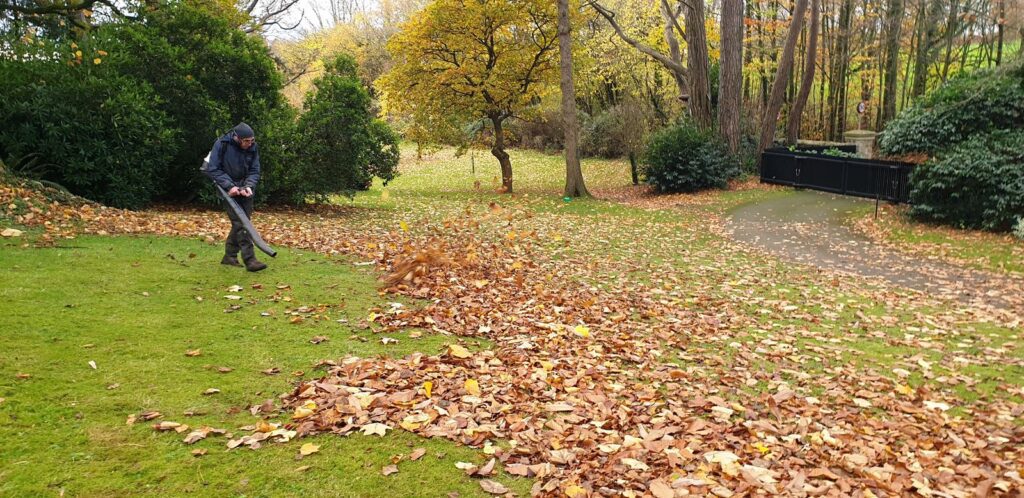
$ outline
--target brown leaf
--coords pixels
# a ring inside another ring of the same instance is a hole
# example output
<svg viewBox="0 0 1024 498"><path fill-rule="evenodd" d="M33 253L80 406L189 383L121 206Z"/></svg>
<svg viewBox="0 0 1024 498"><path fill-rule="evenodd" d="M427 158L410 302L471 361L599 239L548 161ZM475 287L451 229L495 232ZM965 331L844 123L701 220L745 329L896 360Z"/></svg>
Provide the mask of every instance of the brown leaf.
<svg viewBox="0 0 1024 498"><path fill-rule="evenodd" d="M383 466L382 473L385 477L386 476L397 473L399 470L397 465L391 464L393 465L388 465L384 467Z"/></svg>
<svg viewBox="0 0 1024 498"><path fill-rule="evenodd" d="M416 448L410 453L409 458L411 461L415 461L421 458L426 452L425 448Z"/></svg>
<svg viewBox="0 0 1024 498"><path fill-rule="evenodd" d="M661 479L656 479L658 480L651 481L648 486L650 492L657 498L672 498L675 496L675 492L670 485Z"/></svg>
<svg viewBox="0 0 1024 498"><path fill-rule="evenodd" d="M496 481L485 479L480 482L481 488L488 493L496 495L501 495L505 494L509 492L508 488Z"/></svg>

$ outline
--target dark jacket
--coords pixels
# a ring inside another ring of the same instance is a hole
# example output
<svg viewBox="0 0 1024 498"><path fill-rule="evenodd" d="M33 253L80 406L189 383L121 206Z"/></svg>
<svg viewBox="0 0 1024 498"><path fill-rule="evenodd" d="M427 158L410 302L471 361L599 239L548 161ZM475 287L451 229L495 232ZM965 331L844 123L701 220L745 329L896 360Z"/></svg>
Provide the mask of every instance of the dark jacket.
<svg viewBox="0 0 1024 498"><path fill-rule="evenodd" d="M260 167L258 145L254 143L249 149L243 149L234 141L234 132L229 132L215 141L209 156L208 164L204 165L204 173L212 180L226 190L235 187L243 188L247 187L254 188L260 179Z"/></svg>

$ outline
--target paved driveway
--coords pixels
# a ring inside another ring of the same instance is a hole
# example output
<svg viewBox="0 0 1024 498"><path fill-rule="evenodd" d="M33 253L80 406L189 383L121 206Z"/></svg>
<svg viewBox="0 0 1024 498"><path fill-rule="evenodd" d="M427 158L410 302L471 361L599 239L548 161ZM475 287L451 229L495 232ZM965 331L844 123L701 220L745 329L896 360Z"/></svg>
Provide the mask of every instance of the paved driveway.
<svg viewBox="0 0 1024 498"><path fill-rule="evenodd" d="M727 234L747 246L769 252L781 258L825 269L868 277L877 277L896 285L965 302L1024 312L1024 280L957 266L938 260L930 260L885 248L851 229L845 222L853 212L873 209L874 201L810 191L796 191L789 195L740 207L731 213L725 227Z"/></svg>

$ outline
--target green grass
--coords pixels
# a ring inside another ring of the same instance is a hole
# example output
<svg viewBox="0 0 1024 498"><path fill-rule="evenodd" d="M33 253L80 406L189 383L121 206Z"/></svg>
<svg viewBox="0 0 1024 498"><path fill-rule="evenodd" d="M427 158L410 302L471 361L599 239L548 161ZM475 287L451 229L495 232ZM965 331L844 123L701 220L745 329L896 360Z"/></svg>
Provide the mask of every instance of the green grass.
<svg viewBox="0 0 1024 498"><path fill-rule="evenodd" d="M225 451L226 438L213 436L190 447L180 442L185 434L157 433L144 422L126 426L126 417L147 410L160 410L168 421L233 430L257 421L245 407L289 391L296 380L320 374L312 367L319 359L337 359L346 354L400 356L416 350L435 354L450 339L429 333L412 340L405 333L387 334L400 342L382 346L379 335L338 323L337 319L361 320L372 306L388 305L377 296L375 276L350 264L299 251L283 250L268 270L255 274L217 264L221 249L198 241L160 237L81 237L54 249L21 248L5 240L0 248L0 313L4 318L4 351L0 361L0 496L55 496L63 490L71 496L123 496L129 494L235 496L319 495L324 496L377 496L386 488L396 496L484 495L478 484L453 465L457 461L480 462L483 454L447 441L427 440L398 430L384 438L357 436L317 436L310 441L321 446L320 452L296 462L299 443L269 444L262 449ZM285 309L327 304L326 319L290 324ZM419 461L399 463L400 473L385 478L380 472L394 455L407 454L415 447L427 447L428 455ZM502 478L505 483L520 493L527 492L529 481ZM275 377L259 373L274 366L283 372ZM314 346L309 339L320 334L330 340ZM189 453L197 447L209 452L198 459ZM219 394L202 396L207 387L221 389ZM240 302L223 298L229 293L244 296ZM239 293L226 291L232 284L244 287ZM201 356L186 357L186 351L200 349ZM233 368L229 373L218 373L217 367ZM242 308L226 314L232 304Z"/></svg>
<svg viewBox="0 0 1024 498"><path fill-rule="evenodd" d="M297 462L299 442L226 452L222 436L186 446L181 435L155 432L145 423L125 425L126 416L146 410L162 411L165 420L235 430L256 421L244 408L290 391L296 380L321 374L312 365L349 354L365 356L439 352L450 338L428 334L418 339L389 333L399 343L385 346L375 332L354 327L373 308L389 306L390 297L378 295L377 274L346 259L284 249L268 270L254 275L218 264L221 247L186 238L89 236L66 241L58 248L23 248L14 240L0 239L0 307L6 347L0 361L0 477L0 496L72 495L353 496L480 496L479 484L454 467L456 461L481 462L482 453L441 440L426 440L397 429L384 438L316 436L321 451ZM906 331L947 310L899 306L871 299L868 284L836 288L810 269L746 251L725 251L726 241L708 229L709 221L744 203L788 195L790 191L757 189L700 194L670 208L645 208L598 199L562 200L563 164L560 156L513 150L516 196L494 193L497 164L487 152L475 151L475 174L468 159L444 150L417 161L406 147L399 179L337 202L358 207L343 222L396 231L404 220L412 232L435 229L442 220L470 211L482 219L495 203L515 214L514 220L481 222L480 237L503 237L510 231L537 231L538 259L585 261L594 265L580 284L636 290L659 288L661 299L701 314L735 313L751 319L719 340L688 345L686 355L722 363L723 370L742 368L787 378L772 362L758 361L742 367L727 344L782 340L800 349L800 372L814 375L847 363L873 375L888 375L921 352L944 373L941 361L957 354L980 361L957 371L980 382L972 388L946 386L917 376L907 382L952 392L968 403L1004 395L999 385L1024 386L1024 368L988 360L982 348L1009 344L1008 359L1024 356L1020 333L988 324L967 324L927 338L945 348L925 351L896 343ZM627 161L587 159L582 163L589 187L597 192L631 190ZM385 478L379 471L392 457L422 446L429 450L421 461L399 463L400 473ZM285 310L326 304L323 318L291 324ZM504 476L500 480L521 495L528 493L531 482ZM815 380L797 382L813 396L825 387ZM748 395L771 387L762 381L748 387ZM273 366L282 370L276 377L259 373ZM204 447L209 453L196 459L189 452ZM309 339L319 334L331 340L315 345ZM953 348L966 338L975 340L969 348ZM689 366L672 353L664 361ZM217 395L202 396L207 387L221 389ZM201 356L185 357L185 351L201 349ZM223 298L227 294L242 295L240 302ZM797 305L796 311L782 312L782 305ZM877 321L867 324L856 312Z"/></svg>
<svg viewBox="0 0 1024 498"><path fill-rule="evenodd" d="M962 230L916 223L901 216L899 220L888 220L884 225L887 229L885 236L893 243L948 256L963 261L971 267L986 270L1024 275L1024 242L1009 235L1002 235L970 230Z"/></svg>

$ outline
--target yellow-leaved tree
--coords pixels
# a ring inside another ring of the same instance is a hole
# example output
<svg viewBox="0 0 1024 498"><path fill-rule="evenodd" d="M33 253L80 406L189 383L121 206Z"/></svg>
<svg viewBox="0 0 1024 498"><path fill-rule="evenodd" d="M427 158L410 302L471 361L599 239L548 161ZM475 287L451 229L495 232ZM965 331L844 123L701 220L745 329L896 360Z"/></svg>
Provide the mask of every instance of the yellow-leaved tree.
<svg viewBox="0 0 1024 498"><path fill-rule="evenodd" d="M493 134L492 154L500 161L503 191L512 193L512 165L504 144L503 123L509 118L530 112L558 78L557 12L555 2L548 0L436 0L412 17L387 44L396 65L378 81L386 113L411 119L412 125L409 131L418 141L448 142L464 133L464 129L473 122L482 122L491 126Z"/></svg>

